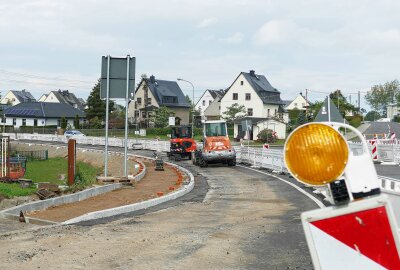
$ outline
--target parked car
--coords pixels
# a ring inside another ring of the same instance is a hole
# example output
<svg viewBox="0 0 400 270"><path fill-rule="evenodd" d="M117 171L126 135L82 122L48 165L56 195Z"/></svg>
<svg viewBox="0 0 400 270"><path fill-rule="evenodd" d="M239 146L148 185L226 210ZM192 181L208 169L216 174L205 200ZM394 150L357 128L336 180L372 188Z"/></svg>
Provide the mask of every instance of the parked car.
<svg viewBox="0 0 400 270"><path fill-rule="evenodd" d="M69 139L70 138L83 137L86 135L81 132L77 130L67 130L66 132L65 130L64 136Z"/></svg>

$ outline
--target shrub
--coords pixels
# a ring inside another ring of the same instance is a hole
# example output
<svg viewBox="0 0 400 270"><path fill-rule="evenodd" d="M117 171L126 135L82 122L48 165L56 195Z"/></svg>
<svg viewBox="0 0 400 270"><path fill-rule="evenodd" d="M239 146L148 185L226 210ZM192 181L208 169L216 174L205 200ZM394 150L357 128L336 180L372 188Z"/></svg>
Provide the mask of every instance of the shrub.
<svg viewBox="0 0 400 270"><path fill-rule="evenodd" d="M260 141L266 143L275 143L277 139L276 132L270 129L264 129L257 135L258 141Z"/></svg>

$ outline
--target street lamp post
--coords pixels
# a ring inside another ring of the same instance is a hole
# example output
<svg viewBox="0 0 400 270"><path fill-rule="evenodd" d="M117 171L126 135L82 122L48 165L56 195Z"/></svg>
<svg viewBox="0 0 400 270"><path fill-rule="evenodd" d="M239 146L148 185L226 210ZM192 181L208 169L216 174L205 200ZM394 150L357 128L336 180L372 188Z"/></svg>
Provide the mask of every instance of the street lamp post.
<svg viewBox="0 0 400 270"><path fill-rule="evenodd" d="M193 106L192 115L192 138L194 138L194 111L195 113L194 105L195 107L194 100L194 86L191 82L181 78L177 78L178 81L183 81L189 83L192 87L192 102Z"/></svg>

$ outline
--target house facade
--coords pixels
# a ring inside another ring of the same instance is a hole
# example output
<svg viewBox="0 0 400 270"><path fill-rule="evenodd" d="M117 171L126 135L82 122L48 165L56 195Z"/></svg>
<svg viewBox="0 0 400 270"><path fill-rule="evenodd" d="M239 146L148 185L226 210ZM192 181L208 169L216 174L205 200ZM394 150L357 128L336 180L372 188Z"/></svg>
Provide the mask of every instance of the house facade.
<svg viewBox="0 0 400 270"><path fill-rule="evenodd" d="M25 89L20 91L15 90L11 90L7 92L7 93L0 101L1 104L7 104L13 106L21 103L28 102L35 102L36 100L29 91L26 91Z"/></svg>
<svg viewBox="0 0 400 270"><path fill-rule="evenodd" d="M301 92L296 98L288 103L284 109L287 110L295 110L293 109L301 110L305 111L309 104L305 98L302 94Z"/></svg>
<svg viewBox="0 0 400 270"><path fill-rule="evenodd" d="M83 104L81 99L77 98L73 93L69 92L69 90L59 90L57 91L52 91L48 94L47 94L42 95L39 101L50 103L65 103L70 105L75 108L83 111L84 109L84 104Z"/></svg>
<svg viewBox="0 0 400 270"><path fill-rule="evenodd" d="M167 107L168 109L172 111L176 119L176 124L184 125L189 124L189 118L190 104L187 102L185 97L177 82L173 81L161 80L156 79L154 75L149 78L143 78L139 84L135 92L134 101L129 103L128 116L131 122L141 125L142 127L151 126L151 117L156 109L163 106Z"/></svg>
<svg viewBox="0 0 400 270"><path fill-rule="evenodd" d="M269 129L275 133L278 139L286 139L286 124L281 120L274 118L267 118L247 117L243 117L245 118L234 120L234 138L238 139L242 139L257 140L257 137L260 132L265 129ZM246 128L250 129L246 132Z"/></svg>
<svg viewBox="0 0 400 270"><path fill-rule="evenodd" d="M194 109L200 112L200 115L204 115L205 110L210 106L215 99L220 98L224 95L225 91L221 89L222 90L211 90L207 89L203 94L196 104Z"/></svg>
<svg viewBox="0 0 400 270"><path fill-rule="evenodd" d="M220 101L222 97L216 97L213 101L205 110L203 114L207 120L217 120L221 119L221 103Z"/></svg>
<svg viewBox="0 0 400 270"><path fill-rule="evenodd" d="M64 103L29 102L25 102L5 109L5 117L2 118L1 125L12 126L16 128L23 126L32 126L36 127L49 126L54 126L61 127L61 120L64 116L67 120L67 124L73 128L80 128L78 127L74 127L74 121L77 114L82 124L86 116L84 112L71 106L71 105Z"/></svg>
<svg viewBox="0 0 400 270"><path fill-rule="evenodd" d="M283 117L283 102L280 97L280 92L270 84L264 75L257 75L253 69L248 73L242 71L239 75L228 89L225 94L221 99L221 115L223 115L227 108L236 103L245 107L246 111L244 116L264 118L269 117Z"/></svg>

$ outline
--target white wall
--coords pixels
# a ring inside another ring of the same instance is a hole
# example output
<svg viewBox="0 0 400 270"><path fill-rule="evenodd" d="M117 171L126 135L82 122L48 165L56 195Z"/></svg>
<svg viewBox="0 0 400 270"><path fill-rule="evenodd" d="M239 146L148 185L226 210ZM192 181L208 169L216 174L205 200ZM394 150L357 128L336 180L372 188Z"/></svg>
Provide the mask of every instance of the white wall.
<svg viewBox="0 0 400 270"><path fill-rule="evenodd" d="M255 141L257 138L258 133L264 129L268 129L267 128L276 132L277 134L277 138L280 139L285 139L286 137L286 124L283 123L278 121L272 120L267 120L263 122L257 124L257 128L253 126L253 137Z"/></svg>
<svg viewBox="0 0 400 270"><path fill-rule="evenodd" d="M284 109L289 110L297 109L300 110L305 110L304 106L308 106L308 105L305 99L302 95L299 95Z"/></svg>
<svg viewBox="0 0 400 270"><path fill-rule="evenodd" d="M203 114L204 116L204 112L209 106L213 101L214 99L208 90L206 90L203 95L200 99L195 106L196 111L197 110L200 110L202 116Z"/></svg>
<svg viewBox="0 0 400 270"><path fill-rule="evenodd" d="M264 105L262 101L249 83L242 74L241 74L236 81L235 81L221 100L220 105L221 103L221 116L226 111L228 107L232 106L234 103L238 103L240 105L244 105L246 109L246 116L247 114L247 109L252 107L253 111L253 117L266 117L266 113L264 110ZM246 93L250 93L251 97L251 100L245 100ZM238 93L238 100L233 100L233 93ZM243 85L241 85L241 81L243 81Z"/></svg>
<svg viewBox="0 0 400 270"><path fill-rule="evenodd" d="M12 106L16 105L20 103L19 101L11 91L10 91L1 99L0 103L3 104L8 104L6 103L10 102Z"/></svg>
<svg viewBox="0 0 400 270"><path fill-rule="evenodd" d="M34 119L32 118L13 117L6 117L6 121L5 125L10 126L14 125L13 124L13 119L15 118L16 120L16 124L14 127L18 128L18 127L22 126L22 119L26 119L26 126L34 126ZM58 119L52 119L54 118L48 119L38 118L37 121L37 125L38 127L45 126L49 126L51 125L56 126L58 123ZM67 119L67 125L70 124L72 128L73 126L75 129L74 124L74 119ZM3 121L2 123L1 121L0 125L4 125ZM81 119L80 122L82 122Z"/></svg>
<svg viewBox="0 0 400 270"><path fill-rule="evenodd" d="M45 99L44 102L56 103L60 103L60 102L54 94L54 93L51 92Z"/></svg>

